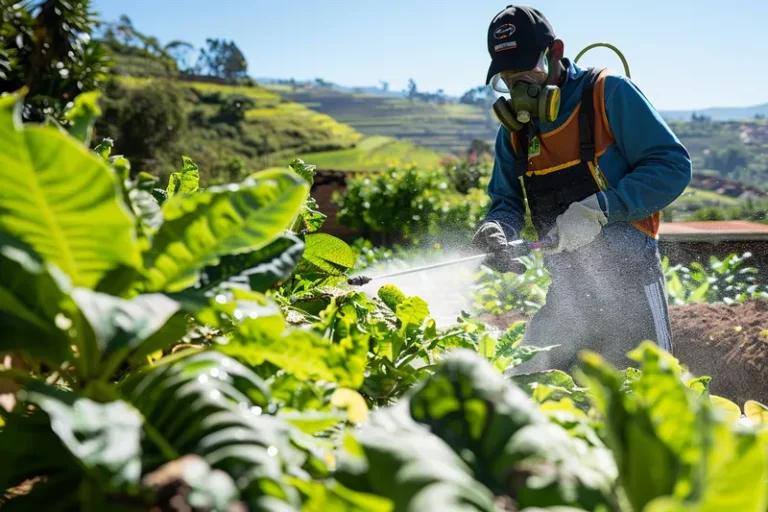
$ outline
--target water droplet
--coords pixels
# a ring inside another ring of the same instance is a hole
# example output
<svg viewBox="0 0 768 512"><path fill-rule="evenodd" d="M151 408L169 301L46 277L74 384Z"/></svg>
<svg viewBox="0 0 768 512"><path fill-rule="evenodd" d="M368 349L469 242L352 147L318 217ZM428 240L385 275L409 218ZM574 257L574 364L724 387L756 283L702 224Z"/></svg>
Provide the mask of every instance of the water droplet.
<svg viewBox="0 0 768 512"><path fill-rule="evenodd" d="M198 382L202 384L206 383L208 380L208 376L204 374L202 374L198 376Z"/></svg>
<svg viewBox="0 0 768 512"><path fill-rule="evenodd" d="M210 373L211 377L216 378L218 378L219 374L219 372L218 368L212 368L209 373Z"/></svg>
<svg viewBox="0 0 768 512"><path fill-rule="evenodd" d="M66 330L72 327L73 321L61 313L58 313L55 318L55 325L61 330Z"/></svg>
<svg viewBox="0 0 768 512"><path fill-rule="evenodd" d="M244 316L242 311L239 309L235 309L233 316L238 320L242 320L243 316Z"/></svg>
<svg viewBox="0 0 768 512"><path fill-rule="evenodd" d="M278 451L277 447L271 446L269 448L268 446L267 453L268 455L273 457L277 455Z"/></svg>
<svg viewBox="0 0 768 512"><path fill-rule="evenodd" d="M252 413L255 415L260 415L262 412L262 408L258 406L252 406L250 409L251 413Z"/></svg>
<svg viewBox="0 0 768 512"><path fill-rule="evenodd" d="M221 294L220 294L215 297L215 301L220 304L224 304L227 302L227 298L225 295Z"/></svg>
<svg viewBox="0 0 768 512"><path fill-rule="evenodd" d="M228 374L224 371L220 371L219 373L219 377L217 377L221 380L227 380L228 378Z"/></svg>
<svg viewBox="0 0 768 512"><path fill-rule="evenodd" d="M220 398L221 394L222 393L218 390L215 389L211 391L209 395L211 399L216 400L217 400Z"/></svg>

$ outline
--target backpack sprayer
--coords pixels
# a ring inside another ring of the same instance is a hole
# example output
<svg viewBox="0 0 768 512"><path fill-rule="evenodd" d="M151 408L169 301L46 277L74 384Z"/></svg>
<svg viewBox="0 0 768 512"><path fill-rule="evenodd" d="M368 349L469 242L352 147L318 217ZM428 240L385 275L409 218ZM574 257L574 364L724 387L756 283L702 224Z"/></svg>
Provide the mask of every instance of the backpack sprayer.
<svg viewBox="0 0 768 512"><path fill-rule="evenodd" d="M399 276L413 273L417 273L437 268L480 260L484 259L494 253L483 253L439 263L422 266L373 277L363 276L356 276L347 280L348 284L354 286L362 286L369 283L374 280L390 279ZM513 259L528 255L533 251L542 249L556 245L557 241L556 236L543 241L531 242L524 240L516 240L508 243L506 248L503 252Z"/></svg>

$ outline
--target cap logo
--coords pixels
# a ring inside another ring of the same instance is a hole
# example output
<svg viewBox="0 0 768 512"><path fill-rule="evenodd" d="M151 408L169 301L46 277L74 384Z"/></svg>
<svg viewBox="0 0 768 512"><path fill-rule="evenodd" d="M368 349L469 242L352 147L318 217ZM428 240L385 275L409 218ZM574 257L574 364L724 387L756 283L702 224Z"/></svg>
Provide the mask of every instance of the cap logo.
<svg viewBox="0 0 768 512"><path fill-rule="evenodd" d="M512 24L506 24L497 28L494 32L494 38L498 40L505 39L510 36L516 31L516 27Z"/></svg>
<svg viewBox="0 0 768 512"><path fill-rule="evenodd" d="M509 41L511 42L507 42L499 44L494 46L494 50L496 53L504 51L511 50L517 48L517 41Z"/></svg>

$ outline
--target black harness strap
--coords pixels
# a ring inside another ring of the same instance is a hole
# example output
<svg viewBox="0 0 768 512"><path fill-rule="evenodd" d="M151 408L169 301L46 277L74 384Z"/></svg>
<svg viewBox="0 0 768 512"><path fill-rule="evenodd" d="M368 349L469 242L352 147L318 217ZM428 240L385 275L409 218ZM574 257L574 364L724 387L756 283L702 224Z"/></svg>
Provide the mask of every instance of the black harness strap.
<svg viewBox="0 0 768 512"><path fill-rule="evenodd" d="M585 79L585 83L582 91L580 112L579 113L579 127L581 162L592 162L595 157L595 140L594 133L595 129L594 116L594 87L601 70L596 68L590 68Z"/></svg>
<svg viewBox="0 0 768 512"><path fill-rule="evenodd" d="M541 236L553 226L555 218L566 210L572 202L579 201L600 190L589 168L589 163L594 161L596 155L595 142L594 86L602 70L590 67L585 76L578 119L580 162L570 167L544 175L526 176L528 168L528 153L530 141L536 134L532 123L527 123L526 128L515 133L517 148L515 162L515 173L522 178L534 225Z"/></svg>

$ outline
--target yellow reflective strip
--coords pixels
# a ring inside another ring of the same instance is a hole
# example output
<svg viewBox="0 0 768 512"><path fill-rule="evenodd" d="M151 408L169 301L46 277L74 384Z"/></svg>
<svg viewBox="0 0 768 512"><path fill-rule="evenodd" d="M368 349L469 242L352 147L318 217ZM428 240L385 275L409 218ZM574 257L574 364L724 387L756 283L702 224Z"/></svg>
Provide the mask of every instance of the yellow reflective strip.
<svg viewBox="0 0 768 512"><path fill-rule="evenodd" d="M575 165L580 163L581 159L576 159L556 166L539 170L527 171L526 176L538 175L544 175L564 169Z"/></svg>
<svg viewBox="0 0 768 512"><path fill-rule="evenodd" d="M600 190L606 190L606 184L603 180L603 176L600 170L600 176L598 176L598 172L592 162L588 162L588 167L590 171L595 182Z"/></svg>

